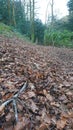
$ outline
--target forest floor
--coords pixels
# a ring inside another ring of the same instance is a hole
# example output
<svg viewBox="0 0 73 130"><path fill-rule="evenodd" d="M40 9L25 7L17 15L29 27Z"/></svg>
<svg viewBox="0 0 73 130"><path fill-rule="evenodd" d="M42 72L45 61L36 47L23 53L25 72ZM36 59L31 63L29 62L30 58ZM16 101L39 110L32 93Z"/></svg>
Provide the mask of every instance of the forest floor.
<svg viewBox="0 0 73 130"><path fill-rule="evenodd" d="M10 99L22 88L23 84L28 83L26 90L21 93L18 98L19 102L17 101L18 122L15 125L15 116L13 107L13 103L8 103L10 104L6 105L4 109L1 109L1 105L0 108L0 130L73 130L73 49L62 48L52 47L47 47L35 45L32 45L16 38L12 38L10 39L3 36L0 36L0 105L4 102Z"/></svg>

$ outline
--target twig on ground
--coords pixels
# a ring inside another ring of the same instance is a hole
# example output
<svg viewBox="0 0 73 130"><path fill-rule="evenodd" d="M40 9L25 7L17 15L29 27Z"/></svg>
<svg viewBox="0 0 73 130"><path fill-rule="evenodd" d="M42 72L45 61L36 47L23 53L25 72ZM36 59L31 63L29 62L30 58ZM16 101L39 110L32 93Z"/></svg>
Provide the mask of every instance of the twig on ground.
<svg viewBox="0 0 73 130"><path fill-rule="evenodd" d="M17 109L16 100L13 100L13 106L15 114L15 118L17 124L18 121L18 116Z"/></svg>
<svg viewBox="0 0 73 130"><path fill-rule="evenodd" d="M18 93L14 95L11 99L8 100L1 104L3 105L0 105L0 113L1 115L3 111L5 107L5 106L12 102L13 104L15 115L16 122L18 122L18 119L17 106L16 104L18 96L24 91L25 91L28 85L27 86L27 81L23 86L18 92Z"/></svg>

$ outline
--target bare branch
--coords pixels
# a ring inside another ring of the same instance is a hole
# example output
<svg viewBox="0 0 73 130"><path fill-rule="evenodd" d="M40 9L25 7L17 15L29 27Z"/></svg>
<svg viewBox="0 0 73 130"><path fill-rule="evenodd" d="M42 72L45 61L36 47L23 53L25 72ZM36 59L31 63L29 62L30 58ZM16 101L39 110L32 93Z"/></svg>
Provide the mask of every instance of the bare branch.
<svg viewBox="0 0 73 130"><path fill-rule="evenodd" d="M28 85L27 86L27 81L19 91L18 93L14 95L11 99L8 100L1 104L3 105L0 105L0 113L1 115L3 111L5 107L5 106L12 102L13 102L14 109L16 122L18 121L17 109L16 102L17 99L20 94L24 91L26 90L24 89L26 89Z"/></svg>
<svg viewBox="0 0 73 130"><path fill-rule="evenodd" d="M17 98L24 90L25 92L25 88L26 89L28 85L27 86L27 81L19 91L18 93L13 96L13 98Z"/></svg>
<svg viewBox="0 0 73 130"><path fill-rule="evenodd" d="M15 114L15 118L17 124L18 121L18 116L17 109L16 100L14 98L13 102L13 106Z"/></svg>

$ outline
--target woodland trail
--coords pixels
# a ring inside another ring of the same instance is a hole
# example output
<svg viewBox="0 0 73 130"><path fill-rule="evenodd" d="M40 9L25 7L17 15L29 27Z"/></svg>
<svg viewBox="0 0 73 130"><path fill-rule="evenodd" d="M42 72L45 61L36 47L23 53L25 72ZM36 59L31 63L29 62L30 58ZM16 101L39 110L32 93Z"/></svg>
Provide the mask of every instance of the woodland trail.
<svg viewBox="0 0 73 130"><path fill-rule="evenodd" d="M73 49L61 48L57 48L57 47L32 45L29 43L23 41L16 38L12 38L10 39L3 36L0 36L0 104L12 97L15 93L17 93L23 84L27 81L28 83L28 89L24 92L22 94L19 98L21 101L23 105L22 105L18 103L18 111L19 121L13 128L14 116L13 110L11 106L6 106L5 110L1 113L0 118L0 124L1 130L53 130L73 130ZM23 128L19 128L19 126L23 126Z"/></svg>

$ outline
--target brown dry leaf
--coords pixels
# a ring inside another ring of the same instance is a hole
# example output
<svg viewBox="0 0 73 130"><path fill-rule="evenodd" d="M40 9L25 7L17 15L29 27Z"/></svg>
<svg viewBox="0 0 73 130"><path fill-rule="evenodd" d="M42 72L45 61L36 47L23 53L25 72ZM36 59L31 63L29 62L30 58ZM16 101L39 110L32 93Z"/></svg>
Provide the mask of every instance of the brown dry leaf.
<svg viewBox="0 0 73 130"><path fill-rule="evenodd" d="M5 107L5 105L1 105L0 108L0 116L3 112Z"/></svg>
<svg viewBox="0 0 73 130"><path fill-rule="evenodd" d="M71 85L69 82L65 81L63 83L64 86L68 87L72 86Z"/></svg>
<svg viewBox="0 0 73 130"><path fill-rule="evenodd" d="M43 78L43 74L39 72L37 72L36 75L36 79Z"/></svg>
<svg viewBox="0 0 73 130"><path fill-rule="evenodd" d="M34 100L30 100L30 110L31 108L33 112L37 111L38 109L38 108L34 102L32 101Z"/></svg>
<svg viewBox="0 0 73 130"><path fill-rule="evenodd" d="M24 130L25 124L24 122L18 122L14 128L14 130Z"/></svg>
<svg viewBox="0 0 73 130"><path fill-rule="evenodd" d="M73 94L70 90L69 92L66 93L67 96L72 96Z"/></svg>
<svg viewBox="0 0 73 130"><path fill-rule="evenodd" d="M49 114L46 114L44 117L43 121L48 124L50 124L50 118Z"/></svg>
<svg viewBox="0 0 73 130"><path fill-rule="evenodd" d="M6 121L10 121L12 117L10 113L8 113L8 115L6 117Z"/></svg>
<svg viewBox="0 0 73 130"><path fill-rule="evenodd" d="M14 93L18 92L18 89L16 88L12 89L14 88L10 89L9 88L10 93Z"/></svg>
<svg viewBox="0 0 73 130"><path fill-rule="evenodd" d="M27 92L28 98L31 98L36 96L34 92L33 91L29 91Z"/></svg>
<svg viewBox="0 0 73 130"><path fill-rule="evenodd" d="M34 90L35 89L35 85L34 87L33 83L29 83L29 88L30 86L31 90Z"/></svg>
<svg viewBox="0 0 73 130"><path fill-rule="evenodd" d="M49 101L53 101L53 97L45 90L43 90L43 92L46 97Z"/></svg>
<svg viewBox="0 0 73 130"><path fill-rule="evenodd" d="M64 101L67 100L66 96L64 94L60 96L59 99L60 101Z"/></svg>
<svg viewBox="0 0 73 130"><path fill-rule="evenodd" d="M60 107L60 104L55 102L51 102L50 104L51 106Z"/></svg>
<svg viewBox="0 0 73 130"><path fill-rule="evenodd" d="M4 78L0 78L0 82L3 82L4 80Z"/></svg>
<svg viewBox="0 0 73 130"><path fill-rule="evenodd" d="M73 110L72 112L68 112L68 114L69 118L73 118Z"/></svg>
<svg viewBox="0 0 73 130"><path fill-rule="evenodd" d="M59 129L63 129L67 123L67 118L63 117L61 117L61 119L57 121L57 128Z"/></svg>
<svg viewBox="0 0 73 130"><path fill-rule="evenodd" d="M71 112L73 107L73 100L72 96L73 84L73 55L73 50L71 49L52 47L46 47L36 45L34 46L30 44L25 43L25 41L18 40L18 38L8 38L0 36L0 59L1 57L0 64L0 74L1 72L0 79L0 103L9 98L17 92L18 92L20 88L23 84L26 81L30 82L29 85L28 90L19 97L22 101L22 102L25 106L25 107L24 111L22 105L18 104L18 101L17 103L17 107L21 111L18 111L18 117L19 121L15 127L15 130L27 129L28 130L32 129L35 130L39 130L58 129L63 130L64 126L67 124L69 130L73 130L72 121L73 123L73 113ZM7 125L3 130L12 130L12 124L11 124L14 119L14 115L13 109L11 104L8 104L8 108L4 110L4 106L0 106L0 112L4 115L1 115L0 122L0 124L3 119L3 123ZM11 115L5 115L8 111ZM24 121L21 119L25 117ZM8 122L5 122L5 118L6 120ZM56 126L56 122L57 124L57 129ZM10 121L11 117L12 121ZM13 112L13 114L10 113ZM65 114L63 113L66 112Z"/></svg>
<svg viewBox="0 0 73 130"><path fill-rule="evenodd" d="M48 128L48 124L42 123L38 129L36 130L47 130Z"/></svg>
<svg viewBox="0 0 73 130"><path fill-rule="evenodd" d="M48 113L47 115L45 109L43 109L42 114L41 120L45 123L50 124L50 115Z"/></svg>
<svg viewBox="0 0 73 130"><path fill-rule="evenodd" d="M31 75L33 73L33 69L32 71L31 67L28 68L28 73Z"/></svg>
<svg viewBox="0 0 73 130"><path fill-rule="evenodd" d="M14 88L15 87L13 83L14 82L8 81L5 83L5 87L6 86L10 88Z"/></svg>
<svg viewBox="0 0 73 130"><path fill-rule="evenodd" d="M72 109L73 107L73 103L68 103L67 106L68 109Z"/></svg>
<svg viewBox="0 0 73 130"><path fill-rule="evenodd" d="M4 101L5 100L9 100L8 99L12 98L13 94L14 93L9 93L3 96Z"/></svg>
<svg viewBox="0 0 73 130"><path fill-rule="evenodd" d="M17 104L19 110L22 111L23 110L23 106L21 104Z"/></svg>

